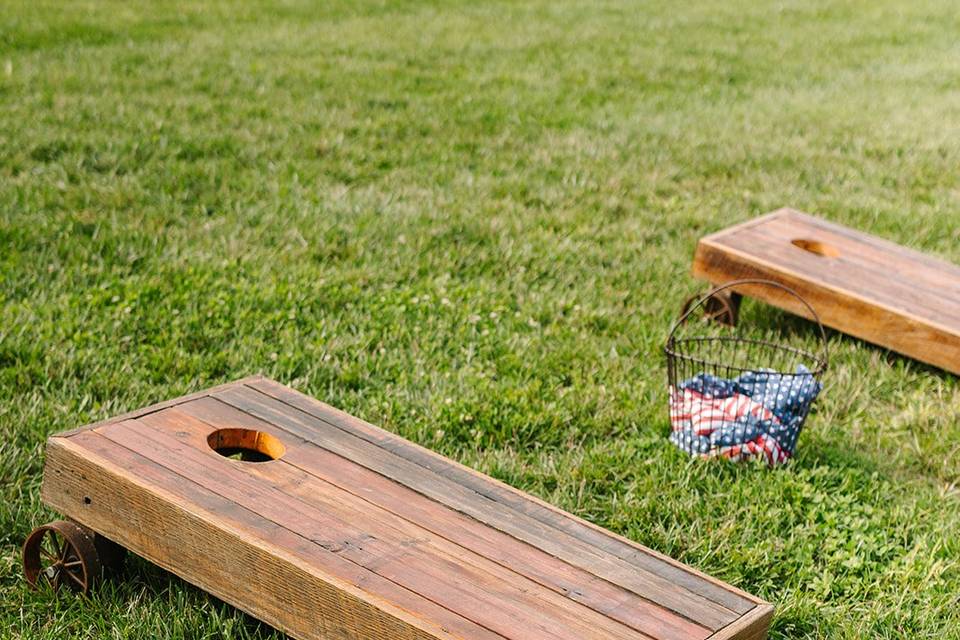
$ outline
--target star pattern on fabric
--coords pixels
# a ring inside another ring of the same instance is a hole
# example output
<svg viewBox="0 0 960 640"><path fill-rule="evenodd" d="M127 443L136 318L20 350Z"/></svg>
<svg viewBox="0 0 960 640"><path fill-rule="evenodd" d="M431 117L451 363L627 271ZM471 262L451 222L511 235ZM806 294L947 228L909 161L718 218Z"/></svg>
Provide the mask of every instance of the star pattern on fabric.
<svg viewBox="0 0 960 640"><path fill-rule="evenodd" d="M783 374L768 370L749 371L733 379L722 378L708 373L701 373L670 390L671 442L688 453L705 457L721 456L737 460L763 456L771 467L784 463L794 454L799 432L810 406L822 389L822 385L805 366L799 365L795 374Z"/></svg>

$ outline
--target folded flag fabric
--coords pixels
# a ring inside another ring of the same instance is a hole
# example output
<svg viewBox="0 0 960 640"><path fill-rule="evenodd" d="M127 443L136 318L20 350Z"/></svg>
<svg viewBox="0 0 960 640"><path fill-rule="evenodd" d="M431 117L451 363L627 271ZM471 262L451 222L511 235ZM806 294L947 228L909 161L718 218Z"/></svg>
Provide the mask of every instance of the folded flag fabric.
<svg viewBox="0 0 960 640"><path fill-rule="evenodd" d="M670 389L670 408L672 430L670 441L686 452L703 457L721 456L736 460L763 457L771 467L784 463L793 455L801 426L810 405L820 392L822 385L805 366L799 365L795 375L786 375L767 370L750 371L732 379L721 378L704 372Z"/></svg>

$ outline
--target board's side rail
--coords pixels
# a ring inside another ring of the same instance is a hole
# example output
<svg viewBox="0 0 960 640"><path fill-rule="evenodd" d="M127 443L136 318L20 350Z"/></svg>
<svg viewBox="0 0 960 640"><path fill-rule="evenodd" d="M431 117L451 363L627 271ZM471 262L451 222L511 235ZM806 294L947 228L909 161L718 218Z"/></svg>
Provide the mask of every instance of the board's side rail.
<svg viewBox="0 0 960 640"><path fill-rule="evenodd" d="M464 640L468 638L414 615L345 581L301 562L282 546L269 544L228 523L236 514L211 512L172 493L140 483L135 472L120 467L65 438L52 437L48 440L42 497L48 506L232 605L301 640L317 640L331 638L395 638L399 640Z"/></svg>
<svg viewBox="0 0 960 640"><path fill-rule="evenodd" d="M253 384L266 379L260 373L190 394L157 403L85 425L55 433L54 437L68 438L73 435L112 423L144 416L168 408L208 396L214 393L247 384Z"/></svg>
<svg viewBox="0 0 960 640"><path fill-rule="evenodd" d="M775 280L798 291L819 311L823 324L907 356L919 359L954 373L960 374L960 340L947 338L953 335L952 330L939 323L889 309L852 292L821 283L813 284L806 282L800 274L728 248L723 249L702 241L697 246L692 275L715 284L745 278L767 278ZM771 297L747 288L736 290L746 295L753 295L800 316L813 320L805 308L785 296ZM843 304L837 306L836 299L842 300Z"/></svg>

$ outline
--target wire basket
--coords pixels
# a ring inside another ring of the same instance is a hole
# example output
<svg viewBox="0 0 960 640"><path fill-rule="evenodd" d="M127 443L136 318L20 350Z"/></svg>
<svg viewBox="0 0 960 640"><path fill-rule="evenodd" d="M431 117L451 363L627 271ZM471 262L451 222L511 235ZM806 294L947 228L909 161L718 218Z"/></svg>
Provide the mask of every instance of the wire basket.
<svg viewBox="0 0 960 640"><path fill-rule="evenodd" d="M821 378L828 365L827 339L823 325L813 307L792 289L774 281L755 279L734 281L713 289L698 299L689 301L671 331L664 349L667 359L671 431L670 440L684 451L702 457L722 456L735 460L760 457L772 466L782 464L793 456L799 434L812 404L822 388ZM772 287L798 300L818 326L822 348L819 354L779 343L783 335L779 331L776 340L741 337L735 333L681 337L677 332L701 309L704 317L732 326L736 325L739 299L736 289L745 287Z"/></svg>

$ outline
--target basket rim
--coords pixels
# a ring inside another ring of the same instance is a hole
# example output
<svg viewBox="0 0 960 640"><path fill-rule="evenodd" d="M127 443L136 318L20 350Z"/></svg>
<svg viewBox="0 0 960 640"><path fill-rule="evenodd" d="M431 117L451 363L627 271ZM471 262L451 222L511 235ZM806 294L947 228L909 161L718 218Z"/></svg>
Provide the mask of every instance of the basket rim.
<svg viewBox="0 0 960 640"><path fill-rule="evenodd" d="M678 358L711 366L746 372L758 369L728 366L721 363L697 359L677 353L673 348L676 344L684 342L722 340L764 345L806 357L815 365L813 375L820 378L829 367L829 345L824 325L816 311L809 302L793 289L778 281L761 278L741 278L712 288L686 309L673 324L663 349L668 358ZM740 336L702 336L678 337L677 332L690 316L716 294L729 290L735 291L745 285L772 287L790 295L806 308L819 330L821 344L820 355L810 351L767 340L753 339ZM780 373L780 375L807 375L794 373Z"/></svg>
<svg viewBox="0 0 960 640"><path fill-rule="evenodd" d="M678 352L674 349L675 345L683 343L732 342L760 345L807 358L814 367L809 373L770 371L780 376L805 376L812 375L816 378L820 378L829 366L827 360L811 351L766 340L729 336L717 336L713 337L701 336L679 338L672 337L662 349L668 358L698 364L702 366L742 372L761 371L766 369L759 367L751 367L733 366L717 361L713 361Z"/></svg>

